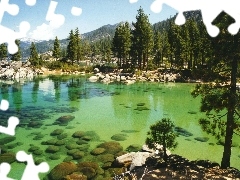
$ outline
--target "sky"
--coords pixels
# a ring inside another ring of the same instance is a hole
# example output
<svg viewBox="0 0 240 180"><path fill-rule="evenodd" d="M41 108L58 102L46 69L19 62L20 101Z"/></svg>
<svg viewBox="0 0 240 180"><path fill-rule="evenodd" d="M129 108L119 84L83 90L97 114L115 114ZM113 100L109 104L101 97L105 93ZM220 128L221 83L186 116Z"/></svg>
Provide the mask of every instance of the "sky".
<svg viewBox="0 0 240 180"><path fill-rule="evenodd" d="M46 16L49 9L51 0L36 0L36 4L34 6L30 6L26 5L25 0L9 0L9 3L13 4L17 4L19 7L19 12L15 17L5 12L2 20L0 24L18 32L19 30L19 24L23 21L29 22L31 27L27 35L28 38L32 38L36 40L45 40L54 39L57 35L58 39L63 39L67 37L71 29L75 29L78 27L81 34L92 31L104 25L110 24L112 25L123 21L134 22L136 21L137 10L141 7L143 8L144 12L148 15L150 23L153 24L168 18L176 14L176 11L168 6L164 5L161 13L153 13L150 8L151 4L154 0L139 0L135 3L130 3L129 0L56 0L51 2L57 2L57 5L54 13L56 14L63 15L65 19L64 23L60 27L54 26L54 27L49 23L51 22L46 20ZM81 14L77 16L72 15L71 11L72 7L77 7L82 9Z"/></svg>

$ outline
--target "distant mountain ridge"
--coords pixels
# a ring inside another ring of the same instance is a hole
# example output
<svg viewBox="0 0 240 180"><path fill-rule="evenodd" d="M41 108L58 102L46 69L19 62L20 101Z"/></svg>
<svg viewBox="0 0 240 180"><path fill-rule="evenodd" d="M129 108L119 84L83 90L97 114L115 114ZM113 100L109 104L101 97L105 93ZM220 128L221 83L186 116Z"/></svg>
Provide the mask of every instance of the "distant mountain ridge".
<svg viewBox="0 0 240 180"><path fill-rule="evenodd" d="M81 36L83 40L87 40L91 42L93 42L107 38L113 38L116 30L117 26L125 22L121 22L113 25L109 24L103 26L95 30L82 34L81 35ZM21 40L21 42L20 46L24 57L28 57L30 54L30 50L29 48L31 44L31 42L34 42L39 53L44 53L52 49L53 47L54 40L44 41L39 41L27 38L25 38ZM167 30L168 28L169 20L175 19L176 15L172 17L170 17L170 18L157 23L153 24L153 29L157 30L161 32L163 29ZM190 12L185 12L184 15L187 19L192 18L198 22L202 20L201 12L199 11L188 11ZM66 48L68 44L68 41L66 37L65 39L63 39L59 40L61 48ZM128 24L130 24L130 28L132 29L133 27L131 23Z"/></svg>
<svg viewBox="0 0 240 180"><path fill-rule="evenodd" d="M117 26L123 22L118 23L113 25L107 24L109 25L105 25L95 30L82 34L81 35L81 36L83 40L87 40L91 42L97 41L106 38L113 38L115 31ZM20 42L20 47L22 51L24 57L28 57L30 54L30 49L29 49L32 42L34 42L39 53L44 53L48 51L53 48L54 40L50 40L46 41L47 40L40 41L29 38L24 38L20 39L21 43ZM66 48L68 44L68 42L67 38L65 39L63 39L59 40L61 48Z"/></svg>

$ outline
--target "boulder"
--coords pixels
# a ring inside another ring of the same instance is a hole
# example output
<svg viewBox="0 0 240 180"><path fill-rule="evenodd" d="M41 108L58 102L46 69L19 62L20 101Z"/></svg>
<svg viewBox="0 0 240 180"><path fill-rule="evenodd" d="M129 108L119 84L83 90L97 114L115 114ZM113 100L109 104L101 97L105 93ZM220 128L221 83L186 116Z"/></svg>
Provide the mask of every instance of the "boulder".
<svg viewBox="0 0 240 180"><path fill-rule="evenodd" d="M15 153L10 152L6 152L8 153L0 154L0 164L4 162L11 164L12 163L16 161L16 157Z"/></svg>
<svg viewBox="0 0 240 180"><path fill-rule="evenodd" d="M126 134L116 134L112 136L111 139L117 141L125 141L127 136Z"/></svg>
<svg viewBox="0 0 240 180"><path fill-rule="evenodd" d="M77 171L77 165L75 163L71 162L63 162L59 164L53 168L50 172L48 176L50 180L61 180L66 176L73 173L73 172Z"/></svg>
<svg viewBox="0 0 240 180"><path fill-rule="evenodd" d="M69 115L66 115L59 117L56 121L60 123L61 124L66 124L71 121L75 118L75 116Z"/></svg>
<svg viewBox="0 0 240 180"><path fill-rule="evenodd" d="M127 163L131 162L130 170L134 169L134 167L138 166L142 166L144 165L146 160L148 157L152 157L154 154L155 153L143 152L130 152L132 153L128 153L123 155L116 158L116 162L119 164L123 165Z"/></svg>
<svg viewBox="0 0 240 180"><path fill-rule="evenodd" d="M93 155L99 155L105 152L106 151L105 148L96 148L92 150L91 153Z"/></svg>
<svg viewBox="0 0 240 180"><path fill-rule="evenodd" d="M12 61L11 65L14 70L16 71L22 67L22 61Z"/></svg>
<svg viewBox="0 0 240 180"><path fill-rule="evenodd" d="M124 150L123 149L123 148L120 144L120 143L113 141L109 141L111 142L105 142L97 146L99 148L103 148L107 151L104 153L115 154L119 152Z"/></svg>
<svg viewBox="0 0 240 180"><path fill-rule="evenodd" d="M98 81L99 78L96 76L92 76L88 79L90 82L94 82Z"/></svg>

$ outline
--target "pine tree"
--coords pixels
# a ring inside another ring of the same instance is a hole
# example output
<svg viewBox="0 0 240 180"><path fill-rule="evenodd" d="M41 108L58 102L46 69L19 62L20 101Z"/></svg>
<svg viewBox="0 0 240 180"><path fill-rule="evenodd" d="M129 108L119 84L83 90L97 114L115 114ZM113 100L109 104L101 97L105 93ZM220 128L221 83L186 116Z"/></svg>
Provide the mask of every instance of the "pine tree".
<svg viewBox="0 0 240 180"><path fill-rule="evenodd" d="M238 70L239 51L240 37L240 33L233 36L228 33L227 29L229 25L235 21L225 14L223 12L215 21L217 25L221 30L221 33L215 38L211 38L212 44L213 58L211 61L211 72L212 70L211 76L214 77L214 83L209 83L201 84L197 85L192 93L193 97L201 96L201 111L206 113L208 119L200 119L199 122L202 127L206 132L215 136L218 140L222 140L224 143L224 149L221 164L221 168L225 168L230 167L230 163L232 142L233 134L236 129L239 125L237 121L240 116L238 112L239 98L239 94L237 91L236 86Z"/></svg>
<svg viewBox="0 0 240 180"><path fill-rule="evenodd" d="M4 43L0 45L0 60L6 59L5 58L8 56L8 52L7 47L5 43Z"/></svg>
<svg viewBox="0 0 240 180"><path fill-rule="evenodd" d="M18 46L18 51L14 54L11 55L11 60L14 61L21 61L22 57L22 55L20 47L20 40L17 40L15 41L17 46Z"/></svg>
<svg viewBox="0 0 240 180"><path fill-rule="evenodd" d="M168 159L167 158L167 156L166 149L168 148L173 149L177 147L177 142L175 142L177 136L176 135L174 131L174 125L172 121L169 121L171 120L167 118L163 118L162 120L157 122L153 125L150 126L150 130L147 134L148 136L146 139L146 144L147 144L149 148L153 148L156 149L156 144L162 145L163 146L164 156L164 160Z"/></svg>
<svg viewBox="0 0 240 180"><path fill-rule="evenodd" d="M80 61L82 57L82 52L83 54L82 50L81 45L81 40L79 30L80 29L76 28L74 33L76 44L76 57L77 61Z"/></svg>
<svg viewBox="0 0 240 180"><path fill-rule="evenodd" d="M61 56L61 50L59 41L56 35L54 42L53 52L53 56L57 61Z"/></svg>
<svg viewBox="0 0 240 180"><path fill-rule="evenodd" d="M193 19L189 19L191 20L188 20L187 24L189 35L189 41L190 55L190 59L188 65L190 68L188 69L194 69L198 64L198 62L197 62L200 50L200 37L199 30L197 26L197 24Z"/></svg>
<svg viewBox="0 0 240 180"><path fill-rule="evenodd" d="M154 51L153 49L154 53L154 61L157 66L158 68L161 62L162 62L163 56L163 44L161 38L162 38L160 32L157 32L156 36L155 34L154 45Z"/></svg>
<svg viewBox="0 0 240 180"><path fill-rule="evenodd" d="M132 32L133 37L132 40L132 52L134 52L138 54L134 57L137 57L139 69L142 70L140 69L148 68L148 62L149 56L152 51L153 45L153 30L151 25L149 22L148 16L146 14L145 15L143 10L140 6L140 8L136 17L136 23L133 23L134 28Z"/></svg>
<svg viewBox="0 0 240 180"><path fill-rule="evenodd" d="M35 66L39 66L40 64L37 50L35 45L34 42L32 42L30 48L30 56L29 60L32 65Z"/></svg>
<svg viewBox="0 0 240 180"><path fill-rule="evenodd" d="M116 54L119 59L119 64L121 68L122 65L122 61L123 59L123 64L126 64L128 56L129 56L131 45L131 33L130 26L128 22L125 23L120 25L116 28L116 29L114 37L112 41L112 49L115 54Z"/></svg>
<svg viewBox="0 0 240 180"><path fill-rule="evenodd" d="M71 30L69 34L69 39L68 37L69 43L67 47L67 56L69 60L70 58L70 60L72 63L72 65L75 59L76 59L77 53L76 54L77 49L77 45L75 36L73 30Z"/></svg>

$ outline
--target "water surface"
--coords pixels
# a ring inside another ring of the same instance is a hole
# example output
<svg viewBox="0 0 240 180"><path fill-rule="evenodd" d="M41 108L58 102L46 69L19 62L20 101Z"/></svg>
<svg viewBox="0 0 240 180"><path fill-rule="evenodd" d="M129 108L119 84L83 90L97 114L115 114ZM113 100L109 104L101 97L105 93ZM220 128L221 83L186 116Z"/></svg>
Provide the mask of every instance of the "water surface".
<svg viewBox="0 0 240 180"><path fill-rule="evenodd" d="M34 156L35 160L40 159L46 160L52 169L57 164L67 157L66 151L62 150L59 154L61 159L55 160L49 159L49 153L45 153L46 145L42 145L43 142L53 138L50 133L57 129L63 129L67 136L67 140L71 141L73 133L77 131L84 131L91 135L94 139L90 141L88 151L92 150L100 143L106 141L112 141L111 137L116 134L124 134L126 140L119 141L125 150L130 144L137 144L142 145L144 143L149 126L164 117L169 118L175 123L175 126L183 128L190 134L180 134L177 139L179 146L172 152L183 156L191 160L200 159L208 159L220 163L223 150L223 146L216 144L217 140L203 132L198 124L198 119L205 116L199 112L200 103L200 99L191 97L190 93L194 88L194 84L166 83L155 83L141 82L130 85L126 85L118 83L112 84L92 83L87 81L87 77L54 76L47 78L41 78L26 82L1 82L1 99L7 99L11 105L7 112L0 112L1 125L6 125L7 120L12 114L20 118L20 124L16 130L16 141L9 143L22 142L17 146L9 150L16 152L23 149L27 152L32 145L37 146L44 152L41 156ZM239 155L240 155L239 143L239 138L234 136L234 141L237 146L232 148L231 166L240 169ZM11 178L19 178L24 167L22 164L12 163ZM67 125L58 125L55 120L64 115L68 115L75 116L75 119L71 121ZM207 137L210 139L206 142L195 141L195 137ZM91 160L91 156L87 156L81 160ZM38 125L32 126L31 122L38 123ZM7 135L0 135L0 138L7 137Z"/></svg>

